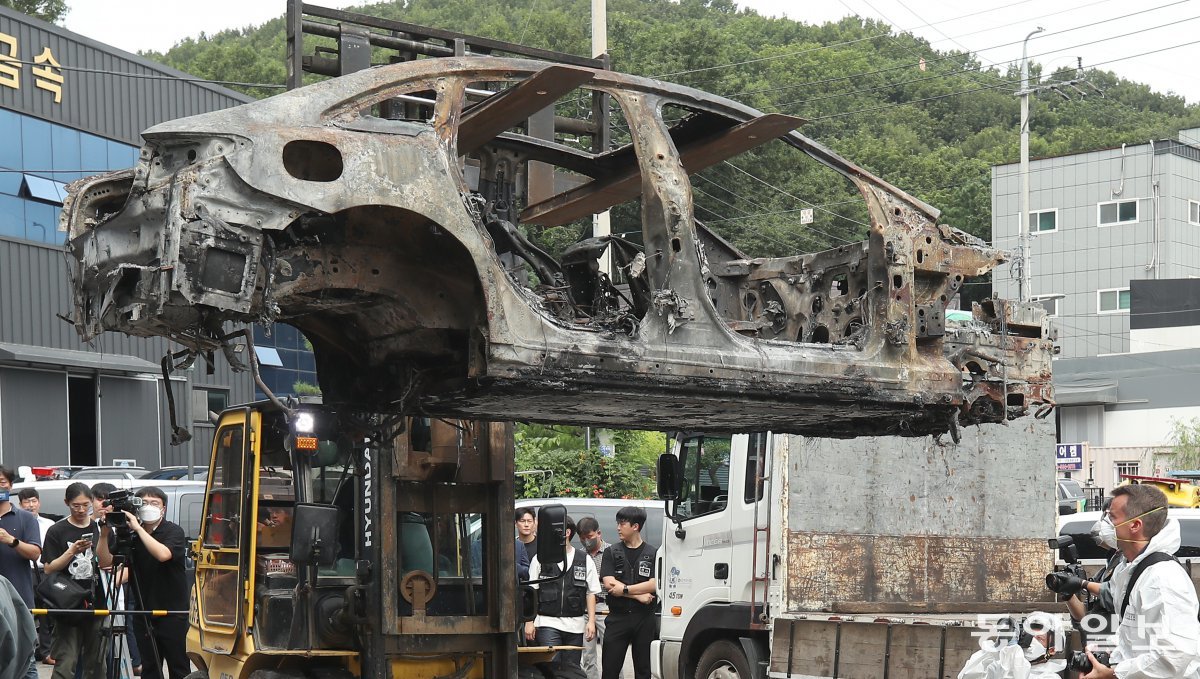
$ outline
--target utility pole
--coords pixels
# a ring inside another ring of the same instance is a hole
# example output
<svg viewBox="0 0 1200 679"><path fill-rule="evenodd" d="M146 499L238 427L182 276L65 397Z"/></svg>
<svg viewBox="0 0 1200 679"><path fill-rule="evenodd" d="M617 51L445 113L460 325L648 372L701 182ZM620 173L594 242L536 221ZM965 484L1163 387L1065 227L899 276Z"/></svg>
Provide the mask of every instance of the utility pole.
<svg viewBox="0 0 1200 679"><path fill-rule="evenodd" d="M1029 302L1031 295L1031 266L1029 210L1029 98L1031 93L1028 82L1029 70L1027 47L1029 39L1038 33L1043 32L1044 28L1040 26L1026 36L1023 45L1021 67L1021 91L1018 93L1021 97L1020 148L1020 199L1019 203L1020 245L1020 273L1018 295L1018 301L1022 303Z"/></svg>
<svg viewBox="0 0 1200 679"><path fill-rule="evenodd" d="M593 58L602 58L607 52L606 0L592 0L591 9L591 27L592 49ZM599 237L611 235L610 211L606 211L593 216L593 237ZM611 247L606 247L599 261L599 272L611 276ZM601 131L601 138L608 139ZM598 118L597 124L601 123Z"/></svg>

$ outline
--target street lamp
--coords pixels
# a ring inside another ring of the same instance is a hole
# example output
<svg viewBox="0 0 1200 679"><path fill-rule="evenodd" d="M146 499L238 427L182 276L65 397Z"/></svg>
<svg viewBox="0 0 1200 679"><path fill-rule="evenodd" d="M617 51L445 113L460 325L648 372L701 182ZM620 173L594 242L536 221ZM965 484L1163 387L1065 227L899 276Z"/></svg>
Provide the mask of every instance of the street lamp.
<svg viewBox="0 0 1200 679"><path fill-rule="evenodd" d="M1021 263L1018 293L1018 300L1023 303L1029 301L1031 294L1031 266L1029 212L1029 100L1030 92L1028 83L1029 71L1027 52L1028 41L1035 35L1046 30L1039 26L1027 35L1023 44L1021 64L1021 89L1019 93L1021 98L1020 149L1020 199L1019 210Z"/></svg>

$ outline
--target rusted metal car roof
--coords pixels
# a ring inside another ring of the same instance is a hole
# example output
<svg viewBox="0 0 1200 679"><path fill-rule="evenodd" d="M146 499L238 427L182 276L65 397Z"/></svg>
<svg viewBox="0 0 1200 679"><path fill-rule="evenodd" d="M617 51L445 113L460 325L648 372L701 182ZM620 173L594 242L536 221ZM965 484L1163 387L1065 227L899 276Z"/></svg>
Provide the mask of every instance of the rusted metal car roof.
<svg viewBox="0 0 1200 679"><path fill-rule="evenodd" d="M803 121L754 109L695 89L597 69L499 57L425 59L362 71L246 105L149 128L138 167L75 182L63 213L74 261L75 325L85 339L107 330L168 337L195 352L223 351L236 361L229 332L236 323L285 322L300 328L313 344L325 402L376 411L646 428L737 430L756 428L829 436L942 433L962 422L999 421L1051 403L1050 368L1054 340L1041 308L994 299L975 308L970 322L946 323L945 310L968 278L981 276L1005 259L1005 254L939 221L938 211L794 131ZM869 221L868 240L816 253L751 259L696 221L690 175L772 140L843 175L861 195ZM581 240L554 258L527 238L529 226L565 224L621 204L640 209L641 242L613 236ZM625 143L597 149L560 132L597 135L586 121L557 116L554 135L535 136L526 120L553 105L566 109L575 94L607 97L629 126ZM552 167L552 190L531 196L526 169ZM616 264L612 274L598 265L607 250Z"/></svg>

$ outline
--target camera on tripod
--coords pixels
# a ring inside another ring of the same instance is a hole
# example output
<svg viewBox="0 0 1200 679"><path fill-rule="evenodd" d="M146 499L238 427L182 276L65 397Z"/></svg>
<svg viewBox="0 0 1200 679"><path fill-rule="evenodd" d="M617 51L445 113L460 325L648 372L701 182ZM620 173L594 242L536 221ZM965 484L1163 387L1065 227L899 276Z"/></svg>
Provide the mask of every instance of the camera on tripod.
<svg viewBox="0 0 1200 679"><path fill-rule="evenodd" d="M117 529L128 528L128 519L123 512L129 512L135 515L143 504L143 498L136 496L132 490L115 490L109 493L102 504L103 507L111 509L107 516L107 521Z"/></svg>

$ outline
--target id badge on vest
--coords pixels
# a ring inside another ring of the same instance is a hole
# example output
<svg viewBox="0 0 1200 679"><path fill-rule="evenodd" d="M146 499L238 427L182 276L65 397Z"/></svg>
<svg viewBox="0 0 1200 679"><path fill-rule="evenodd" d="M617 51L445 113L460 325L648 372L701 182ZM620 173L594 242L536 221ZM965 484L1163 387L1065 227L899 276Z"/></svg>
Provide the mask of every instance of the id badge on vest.
<svg viewBox="0 0 1200 679"><path fill-rule="evenodd" d="M643 560L639 562L638 571L639 577L649 579L651 576L652 564L647 561Z"/></svg>
<svg viewBox="0 0 1200 679"><path fill-rule="evenodd" d="M583 565L578 565L574 566L573 571L573 578L577 581L586 581L586 571L587 573L586 563Z"/></svg>

